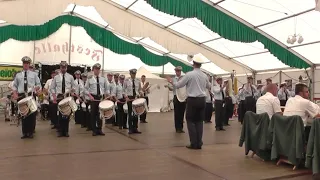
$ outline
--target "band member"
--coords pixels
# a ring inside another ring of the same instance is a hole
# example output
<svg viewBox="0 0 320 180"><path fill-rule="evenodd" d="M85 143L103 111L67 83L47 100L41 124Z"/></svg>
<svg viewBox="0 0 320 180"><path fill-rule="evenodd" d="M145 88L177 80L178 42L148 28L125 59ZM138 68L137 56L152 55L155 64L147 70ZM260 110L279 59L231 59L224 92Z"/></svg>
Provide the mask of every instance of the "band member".
<svg viewBox="0 0 320 180"><path fill-rule="evenodd" d="M173 92L174 98L173 96L174 112L174 121L175 125L176 133L185 133L183 129L183 123L186 106L186 102L181 102L177 99L176 92L176 88L173 86L166 86L169 90ZM172 79L173 83L176 83L183 77L181 76L182 68L181 66L177 66L175 69L176 76Z"/></svg>
<svg viewBox="0 0 320 180"><path fill-rule="evenodd" d="M147 76L143 75L141 77L141 85L140 85L142 88L143 94L143 98L147 99L146 100L147 106L149 106L149 101L148 94L150 93L150 89L143 89L143 88L146 83L146 77ZM146 119L147 115L146 111L145 113L140 116L140 122L143 123L147 123Z"/></svg>
<svg viewBox="0 0 320 180"><path fill-rule="evenodd" d="M267 78L266 81L266 85L261 88L261 95L259 96L261 96L265 95L267 91L266 92L266 87L270 84L272 84L272 79L271 78Z"/></svg>
<svg viewBox="0 0 320 180"><path fill-rule="evenodd" d="M205 113L205 117L204 122L207 123L212 123L211 118L212 118L213 106L212 101L213 103L213 93L211 88L211 90L207 89L206 90L206 102ZM212 79L210 75L208 75L209 82L212 83Z"/></svg>
<svg viewBox="0 0 320 180"><path fill-rule="evenodd" d="M222 85L222 79L221 77L217 77L216 80L216 82L213 87L213 91L215 100L214 104L215 110L215 125L216 131L225 131L225 129L223 128L226 112L225 104L225 100L226 94L224 90L226 85Z"/></svg>
<svg viewBox="0 0 320 180"><path fill-rule="evenodd" d="M31 96L33 91L34 92L40 91L40 89L41 85L40 80L36 73L33 72L29 70L29 66L32 60L28 57L26 56L22 58L23 66L23 70L19 73L16 76L14 80L13 87L13 98L18 100L19 101L27 96ZM21 139L29 138L33 138L33 134L35 130L36 116L36 112L34 112L26 117L22 117L22 131L23 135Z"/></svg>
<svg viewBox="0 0 320 180"><path fill-rule="evenodd" d="M278 92L278 97L280 101L280 106L285 106L288 99L289 99L290 95L290 93L288 89L287 88L286 82L282 83L281 82L280 88Z"/></svg>
<svg viewBox="0 0 320 180"><path fill-rule="evenodd" d="M13 88L14 80L16 76L16 74L19 72L17 72L13 74L13 81L10 82L8 86L9 89L11 93L9 97L8 95L11 105L10 105L11 107L11 116L15 116L17 111L17 107L12 96L13 94ZM10 116L8 119L6 116L5 121L10 121Z"/></svg>
<svg viewBox="0 0 320 180"><path fill-rule="evenodd" d="M89 96L90 100L91 114L91 121L92 135L95 136L100 135L104 136L105 135L102 131L102 121L100 117L99 110L99 104L103 98L103 94L105 97L105 99L108 98L107 89L107 81L104 77L100 76L100 70L101 66L99 63L95 63L92 68L94 73L92 77L87 79L85 86L85 94Z"/></svg>
<svg viewBox="0 0 320 180"><path fill-rule="evenodd" d="M76 112L75 113L75 124L81 124L82 120L83 122L84 113L81 106L83 102L82 96L84 87L83 81L79 78L81 78L81 73L78 69L74 74L75 74L75 81L74 83L76 84L75 93L78 96L75 96L75 100L77 100L78 98L76 97L79 97L79 107L80 106Z"/></svg>
<svg viewBox="0 0 320 180"><path fill-rule="evenodd" d="M126 102L125 98L124 97L123 84L125 77L124 75L120 75L120 82L119 79L119 74L117 73L115 74L114 75L115 86L114 91L114 96L116 100L117 104L116 117L116 121L119 127L119 129L122 129L126 127L126 121L124 121L124 113L123 106Z"/></svg>
<svg viewBox="0 0 320 180"><path fill-rule="evenodd" d="M186 118L190 141L190 145L185 147L191 149L201 149L203 144L202 140L203 130L203 121L205 114L205 110L206 100L205 102L206 94L206 89L210 89L210 85L207 75L202 72L200 68L203 61L199 58L193 58L193 71L187 73L182 79L175 83L174 84L169 76L168 78L168 82L173 84L174 88L180 88L186 85L188 99L187 97Z"/></svg>
<svg viewBox="0 0 320 180"><path fill-rule="evenodd" d="M243 112L245 112L245 104L244 106L245 97L243 93L242 93L244 85L243 83L243 85L240 89L239 87L238 94L238 102L239 100L238 108L238 112L237 110L238 116L238 121L241 122L242 125L243 121L244 116Z"/></svg>
<svg viewBox="0 0 320 180"><path fill-rule="evenodd" d="M229 84L228 80L226 80L225 79L224 84L225 100L224 98L225 106L225 111L224 122L223 122L225 126L230 126L229 121L229 120L231 117L232 119L234 106L233 101L234 95L233 90L229 88Z"/></svg>
<svg viewBox="0 0 320 180"><path fill-rule="evenodd" d="M90 104L89 103L90 97L85 94L85 90L83 88L82 99L84 100L83 103L85 103L85 107L86 107L85 109L83 119L82 117L81 127L85 128L85 127L87 128L86 131L92 131L90 117L91 117L89 107ZM82 73L81 75L83 83L83 85L85 85L87 81L87 73Z"/></svg>
<svg viewBox="0 0 320 180"><path fill-rule="evenodd" d="M106 90L108 95L111 95L109 99L110 100L114 102L115 103L116 101L114 96L115 86L114 82L113 81L113 75L110 71L107 75L107 86ZM115 116L113 116L109 119L105 120L105 124L112 124L113 126L117 126L117 124Z"/></svg>
<svg viewBox="0 0 320 180"><path fill-rule="evenodd" d="M140 130L139 132L138 129L138 117L133 113L132 108L132 101L134 101L139 95L139 93L141 97L142 93L142 92L140 83L138 79L136 79L136 74L137 70L136 69L132 69L128 72L130 72L130 77L125 80L124 83L124 87L125 97L127 102L128 110L128 116L129 130L129 134L141 134Z"/></svg>
<svg viewBox="0 0 320 180"><path fill-rule="evenodd" d="M60 66L60 74L56 75L52 81L50 88L50 92L52 93L53 101L53 103L57 104L66 97L70 96L71 95L75 96L74 92L76 87L73 76L68 73L67 72L67 67L68 65L66 61L61 61ZM69 125L70 115L66 116L62 115L60 111L59 114L58 122L59 126L59 130L58 137L69 137Z"/></svg>
<svg viewBox="0 0 320 180"><path fill-rule="evenodd" d="M45 94L47 98L49 103L48 112L48 116L51 121L51 125L53 125L52 129L56 128L56 122L54 121L58 120L56 118L57 111L55 106L54 108L55 104L52 103L52 99L53 101L51 94L49 90L51 85L52 81L56 74L56 71L52 71L51 74L51 78L47 80L43 89L44 96Z"/></svg>
<svg viewBox="0 0 320 180"><path fill-rule="evenodd" d="M247 82L243 87L242 92L241 90L241 95L243 95L245 99L244 101L243 116L248 111L256 112L256 97L258 93L257 89L256 88L253 84L253 80L252 76L248 76L247 78Z"/></svg>

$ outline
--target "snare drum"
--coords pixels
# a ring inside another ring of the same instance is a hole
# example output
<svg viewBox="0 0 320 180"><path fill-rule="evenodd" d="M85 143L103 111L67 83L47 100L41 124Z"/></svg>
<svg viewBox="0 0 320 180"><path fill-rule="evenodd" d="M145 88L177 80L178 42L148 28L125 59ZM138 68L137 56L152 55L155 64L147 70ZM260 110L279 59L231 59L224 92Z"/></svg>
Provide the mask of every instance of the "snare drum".
<svg viewBox="0 0 320 180"><path fill-rule="evenodd" d="M58 103L58 109L60 113L64 116L68 116L77 111L78 107L78 106L75 102L72 97L69 97L65 98Z"/></svg>
<svg viewBox="0 0 320 180"><path fill-rule="evenodd" d="M124 113L127 114L128 112L128 107L126 102L123 106Z"/></svg>
<svg viewBox="0 0 320 180"><path fill-rule="evenodd" d="M99 103L100 117L105 119L109 119L113 116L115 115L115 109L114 102L109 100L104 100Z"/></svg>
<svg viewBox="0 0 320 180"><path fill-rule="evenodd" d="M147 113L148 109L146 101L147 100L143 98L139 98L135 100L132 103L132 111L133 111L135 115L139 116L145 113Z"/></svg>
<svg viewBox="0 0 320 180"><path fill-rule="evenodd" d="M37 111L38 108L36 102L32 96L30 96L25 98L24 98L19 101L18 104L18 110L20 115L25 117L28 116L33 113Z"/></svg>

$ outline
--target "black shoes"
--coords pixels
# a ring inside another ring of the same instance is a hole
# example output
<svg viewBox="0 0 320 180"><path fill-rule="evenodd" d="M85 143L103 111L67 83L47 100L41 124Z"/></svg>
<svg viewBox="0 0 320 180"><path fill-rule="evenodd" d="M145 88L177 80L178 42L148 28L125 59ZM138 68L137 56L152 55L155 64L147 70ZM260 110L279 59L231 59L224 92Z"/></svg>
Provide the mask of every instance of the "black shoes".
<svg viewBox="0 0 320 180"><path fill-rule="evenodd" d="M196 146L188 145L190 146L186 146L186 148L195 150L199 150L203 148L200 146Z"/></svg>
<svg viewBox="0 0 320 180"><path fill-rule="evenodd" d="M34 138L33 134L25 134L20 138L23 139L27 139L28 138L33 139Z"/></svg>
<svg viewBox="0 0 320 180"><path fill-rule="evenodd" d="M185 133L185 131L181 130L176 130L176 133Z"/></svg>

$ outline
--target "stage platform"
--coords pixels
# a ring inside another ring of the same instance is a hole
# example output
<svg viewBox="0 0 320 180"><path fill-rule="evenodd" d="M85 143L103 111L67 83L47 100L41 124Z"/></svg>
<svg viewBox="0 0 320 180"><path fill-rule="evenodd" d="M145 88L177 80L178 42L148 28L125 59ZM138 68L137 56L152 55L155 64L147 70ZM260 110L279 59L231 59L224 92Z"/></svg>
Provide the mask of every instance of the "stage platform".
<svg viewBox="0 0 320 180"><path fill-rule="evenodd" d="M71 122L69 138L57 138L55 130L50 129L50 122L38 121L34 139L21 140L21 127L11 126L5 122L1 113L0 134L0 179L5 180L126 180L218 180L226 179L231 180L287 179L298 180L306 180L313 179L309 170L292 170L292 166L286 165L277 166L274 162L264 163L258 158L251 158L244 155L244 148L238 147L241 125L236 121L231 121L231 126L224 132L215 132L214 124L204 124L203 150L191 150L184 148L189 142L188 134L175 134L172 111L167 113L149 113L147 118L148 124L139 124L142 134L128 136L126 131L108 126L103 128L107 136L94 137L88 132Z"/></svg>

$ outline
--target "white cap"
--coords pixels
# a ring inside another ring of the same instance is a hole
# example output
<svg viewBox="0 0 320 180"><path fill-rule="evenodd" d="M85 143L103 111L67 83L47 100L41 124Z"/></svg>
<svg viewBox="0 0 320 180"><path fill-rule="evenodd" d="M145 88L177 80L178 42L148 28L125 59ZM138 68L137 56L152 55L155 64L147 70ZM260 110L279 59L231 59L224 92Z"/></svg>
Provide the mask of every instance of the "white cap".
<svg viewBox="0 0 320 180"><path fill-rule="evenodd" d="M188 59L190 62L191 60L195 63L201 64L208 63L209 63L209 61L202 57L198 55L192 56L194 55L190 55L189 54Z"/></svg>

